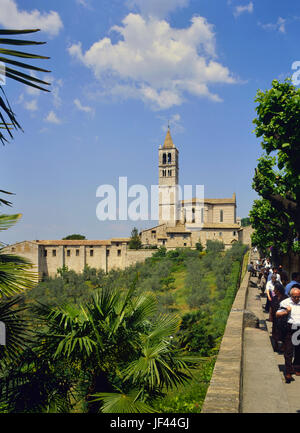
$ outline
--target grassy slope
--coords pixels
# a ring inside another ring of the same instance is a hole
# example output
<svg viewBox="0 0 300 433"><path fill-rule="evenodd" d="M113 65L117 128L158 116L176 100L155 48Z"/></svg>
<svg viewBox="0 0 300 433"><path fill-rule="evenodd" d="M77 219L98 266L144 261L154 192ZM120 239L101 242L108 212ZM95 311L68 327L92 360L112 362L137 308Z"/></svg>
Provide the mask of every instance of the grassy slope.
<svg viewBox="0 0 300 433"><path fill-rule="evenodd" d="M154 405L154 408L160 412L166 413L170 412L175 413L200 413L210 381L216 358L216 356L204 360L200 365L199 368L193 371L193 378L188 384L182 385L177 388L167 392L166 396ZM187 289L185 285L186 270L181 268L170 275L175 279L174 285L175 289L168 291L174 295L176 302L173 307L181 316L191 311L186 302L187 294ZM209 283L211 297L213 298L217 288L214 273L208 272L205 278ZM244 255L241 273L241 281L247 269L249 251Z"/></svg>

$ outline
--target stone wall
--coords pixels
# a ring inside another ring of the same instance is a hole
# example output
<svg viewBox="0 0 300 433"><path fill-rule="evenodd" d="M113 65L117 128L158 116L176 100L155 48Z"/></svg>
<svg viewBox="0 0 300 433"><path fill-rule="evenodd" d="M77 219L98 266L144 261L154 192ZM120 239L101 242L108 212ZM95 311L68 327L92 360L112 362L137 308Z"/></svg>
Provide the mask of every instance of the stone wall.
<svg viewBox="0 0 300 433"><path fill-rule="evenodd" d="M254 231L255 230L251 227L253 226L247 226L245 227L241 227L241 228L238 233L239 237L239 241L246 245L251 246L251 236Z"/></svg>
<svg viewBox="0 0 300 433"><path fill-rule="evenodd" d="M101 269L108 273L112 269L124 269L138 262L143 262L146 258L151 257L155 250L143 250L130 250L125 242L108 242L104 245L99 245L95 242L91 241L89 245L82 245L74 243L71 246L70 242L66 245L61 244L61 241L50 243L46 245L40 245L36 242L24 241L5 248L5 252L22 256L30 260L33 265L33 270L38 272L40 279L45 276L56 276L58 268L65 266L78 273L82 272L86 265L97 269Z"/></svg>
<svg viewBox="0 0 300 433"><path fill-rule="evenodd" d="M32 264L32 269L33 271L38 273L40 278L41 276L39 266L41 258L37 244L33 242L27 241L23 241L25 242L20 242L10 246L5 247L2 251L6 254L14 254L25 258L29 260Z"/></svg>
<svg viewBox="0 0 300 433"><path fill-rule="evenodd" d="M243 348L243 333L246 303L250 274L247 271L238 290L228 319L211 380L202 409L202 413L240 413L240 408L242 385L242 370ZM248 262L250 264L250 253Z"/></svg>

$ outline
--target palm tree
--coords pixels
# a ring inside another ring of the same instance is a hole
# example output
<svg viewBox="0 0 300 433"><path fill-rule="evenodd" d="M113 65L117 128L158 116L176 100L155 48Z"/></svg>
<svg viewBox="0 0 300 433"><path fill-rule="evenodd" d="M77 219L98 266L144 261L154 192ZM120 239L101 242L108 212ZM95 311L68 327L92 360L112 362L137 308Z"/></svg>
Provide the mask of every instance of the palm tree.
<svg viewBox="0 0 300 433"><path fill-rule="evenodd" d="M22 301L20 297L14 299L13 297L27 289L31 289L37 282L37 273L32 271L32 264L26 259L13 254L9 254L5 253L5 247L0 248L0 322L4 323L6 327L7 343L4 347L2 346L0 352L0 368L1 362L5 359L15 358L23 346L22 341L26 342L25 335L27 327L26 321L22 318L20 314L24 309L19 307L16 311L16 305ZM8 229L16 223L22 214L10 215L1 214L0 217L0 231Z"/></svg>
<svg viewBox="0 0 300 433"><path fill-rule="evenodd" d="M134 285L127 291L119 291L112 289L100 289L86 305L53 308L39 304L35 309L43 329L37 331L37 353L41 359L48 359L50 363L67 362L77 374L77 384L71 389L76 390L76 402L82 401L84 411L91 413L98 412L143 412L151 411L151 401L159 396L163 395L164 390L182 383L191 378L189 367L195 366L195 360L184 359L177 349L173 347L171 336L177 331L180 321L179 317L167 315L157 317L157 301L155 296L149 293L136 296Z"/></svg>
<svg viewBox="0 0 300 433"><path fill-rule="evenodd" d="M30 74L22 72L22 69L40 72L50 72L50 71L22 62L24 61L15 60L16 58L35 59L49 59L49 57L34 54L12 49L6 48L7 45L11 46L40 45L46 42L41 42L11 38L11 36L33 33L39 31L39 29L21 30L8 30L0 29L0 66L4 64L5 72L5 77L12 79L26 85L45 91L50 91L41 85L49 85L50 84L31 75ZM7 140L7 138L1 130L5 130L8 135L13 138L12 130L22 129L16 118L14 113L5 94L3 87L0 84L0 140L4 145ZM0 79L4 72L0 69ZM21 70L15 68L21 68Z"/></svg>

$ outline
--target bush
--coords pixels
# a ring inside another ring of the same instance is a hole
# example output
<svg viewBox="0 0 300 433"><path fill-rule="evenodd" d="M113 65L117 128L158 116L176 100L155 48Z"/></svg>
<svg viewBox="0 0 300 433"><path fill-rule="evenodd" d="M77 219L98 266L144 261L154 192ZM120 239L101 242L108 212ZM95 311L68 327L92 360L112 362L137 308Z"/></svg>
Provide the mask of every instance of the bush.
<svg viewBox="0 0 300 433"><path fill-rule="evenodd" d="M195 245L197 250L200 252L204 251L203 250L203 247L201 243L202 242L197 242Z"/></svg>
<svg viewBox="0 0 300 433"><path fill-rule="evenodd" d="M225 246L223 242L215 240L207 240L206 246L206 250L208 253L212 253L216 254L224 250L225 248Z"/></svg>

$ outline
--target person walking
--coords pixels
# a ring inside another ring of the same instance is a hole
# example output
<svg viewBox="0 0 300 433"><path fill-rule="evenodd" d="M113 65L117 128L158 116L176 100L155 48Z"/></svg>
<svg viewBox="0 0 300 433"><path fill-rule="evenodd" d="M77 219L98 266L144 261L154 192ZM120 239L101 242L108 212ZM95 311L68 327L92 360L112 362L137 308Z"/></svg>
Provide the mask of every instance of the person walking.
<svg viewBox="0 0 300 433"><path fill-rule="evenodd" d="M294 284L299 284L300 282L300 272L293 272L291 276L292 280L285 286L285 294L289 296L290 291Z"/></svg>
<svg viewBox="0 0 300 433"><path fill-rule="evenodd" d="M270 322L272 320L271 307L271 302L274 295L274 287L275 283L277 280L277 275L272 273L271 280L267 282L266 286L266 290L267 300L265 307L265 312L269 312L269 318Z"/></svg>
<svg viewBox="0 0 300 433"><path fill-rule="evenodd" d="M287 296L285 293L284 286L277 281L276 281L274 285L274 296L272 297L271 304L272 326L272 331L273 347L275 352L279 351L279 342L283 342L285 335L283 334L283 330L281 324L281 319L276 317L276 313L280 307L280 302L287 298Z"/></svg>
<svg viewBox="0 0 300 433"><path fill-rule="evenodd" d="M294 284L290 292L290 297L287 298L280 302L280 307L276 313L277 318L287 317L287 331L284 340L285 375L285 381L289 384L292 379L292 374L300 375L300 342L298 338L300 331L300 284Z"/></svg>

